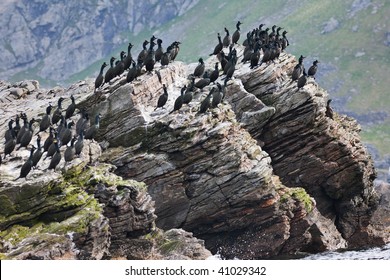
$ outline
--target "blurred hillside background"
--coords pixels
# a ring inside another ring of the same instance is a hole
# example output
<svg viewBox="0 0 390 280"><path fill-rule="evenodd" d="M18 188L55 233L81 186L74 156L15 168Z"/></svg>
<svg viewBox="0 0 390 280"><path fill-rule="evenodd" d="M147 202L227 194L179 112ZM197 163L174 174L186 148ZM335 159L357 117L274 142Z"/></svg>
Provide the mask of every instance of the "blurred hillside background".
<svg viewBox="0 0 390 280"><path fill-rule="evenodd" d="M380 174L386 174L390 164L390 90L388 85L390 60L390 1L386 0L248 0L233 1L213 0L169 0L165 1L147 0L142 1L108 0L2 0L0 6L0 74L1 79L15 82L28 79L37 79L44 88L59 85L66 86L76 81L97 75L103 61L109 62L111 56L119 57L120 50L126 50L130 41L134 46L131 54L138 55L142 42L153 34L162 39L165 48L174 40L182 41L181 50L177 59L188 63L197 61L199 57L207 58L217 43L217 31L225 35L223 28L227 27L232 35L235 30L235 25L238 20L242 21L240 43L244 40L247 32L262 23L269 27L275 24L287 30L290 45L286 50L296 56L305 55L306 70L316 58L320 61L317 79L318 84L328 91L336 111L355 117L362 126L362 137L374 158Z"/></svg>

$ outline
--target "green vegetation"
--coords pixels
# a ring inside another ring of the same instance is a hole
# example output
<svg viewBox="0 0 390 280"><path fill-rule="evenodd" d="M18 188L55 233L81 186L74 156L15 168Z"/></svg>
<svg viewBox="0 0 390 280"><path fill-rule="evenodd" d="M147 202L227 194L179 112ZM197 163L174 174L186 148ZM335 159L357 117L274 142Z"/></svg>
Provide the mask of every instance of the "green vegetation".
<svg viewBox="0 0 390 280"><path fill-rule="evenodd" d="M301 202L308 213L312 211L314 206L311 197L307 193L304 188L297 187L295 188L288 188L288 190L281 196L281 200L282 204L287 202L289 198L292 198Z"/></svg>
<svg viewBox="0 0 390 280"><path fill-rule="evenodd" d="M364 127L361 133L362 136L365 141L375 146L382 155L385 154L389 154L390 140L388 133L389 130L390 132L390 120L388 119L382 124L380 124Z"/></svg>

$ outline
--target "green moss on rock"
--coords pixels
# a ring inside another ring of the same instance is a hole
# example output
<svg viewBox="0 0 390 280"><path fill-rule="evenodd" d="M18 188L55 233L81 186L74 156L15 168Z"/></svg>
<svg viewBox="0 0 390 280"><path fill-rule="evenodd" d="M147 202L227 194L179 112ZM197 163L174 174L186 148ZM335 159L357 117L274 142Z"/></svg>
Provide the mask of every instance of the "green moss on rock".
<svg viewBox="0 0 390 280"><path fill-rule="evenodd" d="M284 194L281 195L280 200L281 203L287 203L291 198L295 200L297 200L302 203L307 213L309 213L313 210L314 206L314 204L311 198L307 193L304 188L298 187L294 187L296 188L289 188L285 190Z"/></svg>
<svg viewBox="0 0 390 280"><path fill-rule="evenodd" d="M10 199L5 195L0 195L0 216L9 216L14 214L18 212L16 210L14 206L14 205Z"/></svg>

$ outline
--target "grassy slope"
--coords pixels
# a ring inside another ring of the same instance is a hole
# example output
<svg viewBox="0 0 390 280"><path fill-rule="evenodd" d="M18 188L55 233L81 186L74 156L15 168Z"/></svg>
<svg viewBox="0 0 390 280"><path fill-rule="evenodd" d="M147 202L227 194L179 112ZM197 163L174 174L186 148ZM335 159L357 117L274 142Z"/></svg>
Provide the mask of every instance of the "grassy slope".
<svg viewBox="0 0 390 280"><path fill-rule="evenodd" d="M156 30L145 31L135 36L127 35L129 39L135 46L132 52L134 57L138 54L142 41L154 34L162 36L165 48L172 40L178 40L182 42L181 49L178 59L188 62L196 62L200 56L205 57L212 51L217 43L216 33L220 31L222 38L225 34L222 27L227 27L232 34L235 29L235 23L239 20L243 22L240 43L244 39L246 32L264 22L268 26L275 24L286 28L291 45L287 50L297 56L304 54L307 58L305 63L307 69L313 60L318 58L322 62L319 67L318 83L328 90L333 99L342 98L347 100L346 109L365 114L369 111L385 111L390 114L390 95L387 89L388 71L390 63L390 47L386 47L383 43L385 38L384 34L389 31L390 1L376 0L367 8L357 12L353 18L348 13L354 0L341 1L337 0L312 1L308 0L266 0L262 1L250 0L231 1L215 0L211 1L201 0L193 9ZM366 142L374 144L379 150L381 154L390 154L390 144L382 139L390 139L390 123L363 127L362 136ZM102 60L96 62L82 72L74 75L67 83L90 76L95 76L100 67ZM324 24L332 17L340 22L339 28L330 33L321 34ZM114 50L113 55L117 57L121 49L127 50L127 46L123 45L120 49ZM354 57L357 52L365 52L364 56ZM357 32L352 32L353 26L357 26ZM375 13L374 5L380 5Z"/></svg>

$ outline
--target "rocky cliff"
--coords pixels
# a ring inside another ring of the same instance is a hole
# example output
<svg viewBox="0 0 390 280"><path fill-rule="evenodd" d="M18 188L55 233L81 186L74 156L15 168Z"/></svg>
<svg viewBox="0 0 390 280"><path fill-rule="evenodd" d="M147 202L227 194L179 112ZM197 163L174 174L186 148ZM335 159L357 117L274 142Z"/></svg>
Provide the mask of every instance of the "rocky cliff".
<svg viewBox="0 0 390 280"><path fill-rule="evenodd" d="M21 258L41 256L45 258L73 257L80 258L201 258L209 256L201 241L186 231L205 241L206 248L227 258L237 257L245 259L266 258L345 248L379 245L389 242L389 229L387 223L380 223L372 217L383 217L386 212L379 202L380 195L373 188L375 173L370 156L360 141L358 124L353 120L335 113L333 119L325 116L327 94L311 77L304 89L298 90L289 76L297 60L284 52L277 61L252 70L238 62L234 80L229 81L225 89L225 99L221 104L203 114L198 113L199 105L213 86L195 92L193 102L170 114L174 102L195 66L175 62L164 68L156 67L160 75L146 73L130 84L121 76L94 93L92 81L83 81L66 89L43 90L33 83L2 84L0 99L5 117L0 129L5 132L7 120L14 115L15 106L32 116L42 113L48 101L74 94L78 108L87 108L91 115L102 113L102 119L97 139L101 147L94 142L89 143L91 152L68 167L44 177L38 167L27 181L11 181L18 176L18 168L29 152L22 149L1 165L2 219L2 256L6 258ZM57 243L66 246L69 256L25 246L48 231L66 241ZM62 224L68 224L90 208L84 229L63 228ZM164 83L167 87L169 95L167 105L155 110ZM83 197L72 204L65 201L68 193ZM20 195L19 189L37 190L27 195ZM207 60L207 68L213 68L215 57ZM54 223L63 229L59 231L50 231ZM26 107L32 99L35 105ZM239 57L243 51L237 47Z"/></svg>

